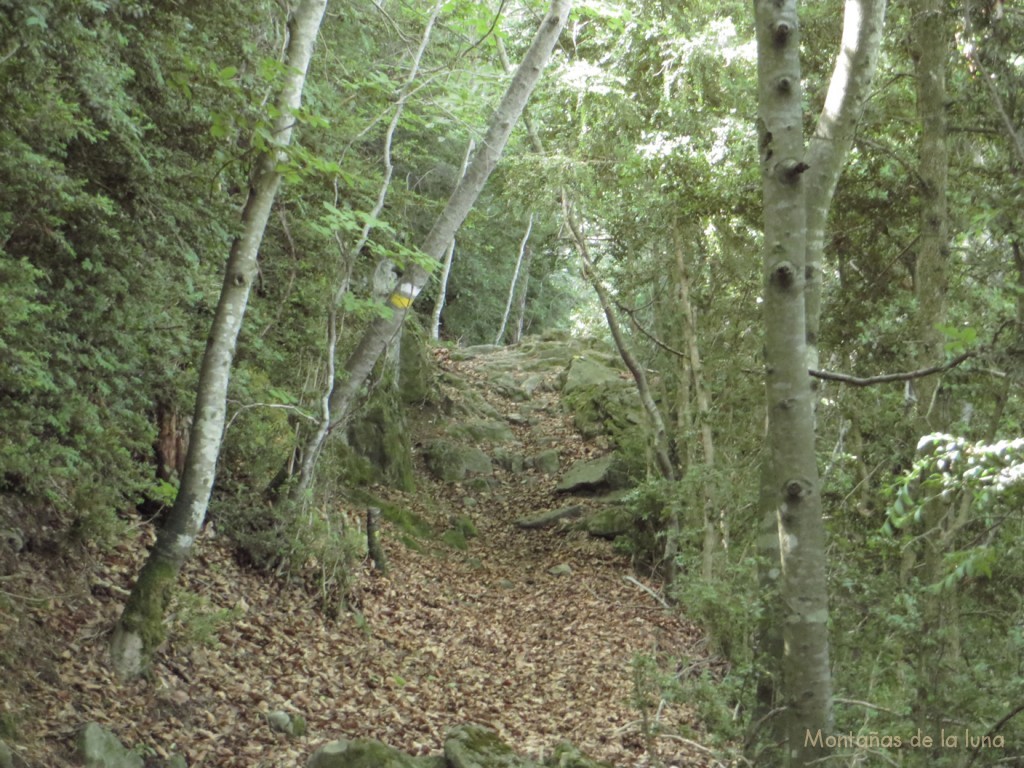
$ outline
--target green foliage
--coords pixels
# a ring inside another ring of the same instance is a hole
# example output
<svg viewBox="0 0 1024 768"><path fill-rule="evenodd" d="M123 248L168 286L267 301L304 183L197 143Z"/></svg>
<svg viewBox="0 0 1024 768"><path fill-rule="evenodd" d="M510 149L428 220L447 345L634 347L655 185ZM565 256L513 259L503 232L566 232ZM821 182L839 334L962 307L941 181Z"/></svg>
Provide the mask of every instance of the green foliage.
<svg viewBox="0 0 1024 768"><path fill-rule="evenodd" d="M931 587L938 590L949 589L966 579L990 578L998 565L1005 538L992 536L1005 530L1006 513L1019 508L1024 475L1024 438L994 442L975 442L945 434L933 434L922 438L918 446L919 457L910 469L893 485L893 499L884 529L890 535L921 523L929 504L939 502L949 505L959 505L965 512L958 526L986 532L985 541L946 553L947 576Z"/></svg>
<svg viewBox="0 0 1024 768"><path fill-rule="evenodd" d="M622 500L622 507L632 520L629 532L616 538L615 547L631 557L635 565L649 571L657 571L663 567L666 529L673 509L678 514L682 514L681 503L677 483L660 479L652 479L644 482L629 491Z"/></svg>
<svg viewBox="0 0 1024 768"><path fill-rule="evenodd" d="M244 612L239 608L215 608L206 596L192 593L185 590L175 589L171 604L169 620L172 636L183 641L189 646L220 647L219 632L224 626L239 618Z"/></svg>

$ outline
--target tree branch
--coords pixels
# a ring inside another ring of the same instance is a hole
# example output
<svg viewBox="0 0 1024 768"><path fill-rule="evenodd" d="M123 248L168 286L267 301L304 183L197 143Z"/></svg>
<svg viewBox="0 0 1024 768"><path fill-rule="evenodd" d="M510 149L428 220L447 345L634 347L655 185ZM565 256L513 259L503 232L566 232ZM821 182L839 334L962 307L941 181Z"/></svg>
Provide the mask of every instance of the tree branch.
<svg viewBox="0 0 1024 768"><path fill-rule="evenodd" d="M908 381L940 373L944 373L957 367L967 360L976 356L977 352L966 352L943 364L908 372L904 372L861 378L846 374L810 369L808 372L812 377L828 381L833 381L859 387L871 386L877 384Z"/></svg>
<svg viewBox="0 0 1024 768"><path fill-rule="evenodd" d="M616 301L615 305L628 316L633 326L643 335L660 348L674 356L685 359L687 358L687 354L670 346L654 335L649 331L636 319L635 314L636 310L626 306L620 302Z"/></svg>

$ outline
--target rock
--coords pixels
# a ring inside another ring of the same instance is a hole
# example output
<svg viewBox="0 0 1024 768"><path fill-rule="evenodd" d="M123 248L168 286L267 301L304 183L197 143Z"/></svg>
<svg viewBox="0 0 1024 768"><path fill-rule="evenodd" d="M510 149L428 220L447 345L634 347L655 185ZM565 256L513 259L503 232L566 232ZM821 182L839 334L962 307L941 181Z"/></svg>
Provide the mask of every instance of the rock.
<svg viewBox="0 0 1024 768"><path fill-rule="evenodd" d="M493 390L511 400L523 402L530 399L531 393L527 392L524 387L519 384L511 374L502 372L491 379L489 383Z"/></svg>
<svg viewBox="0 0 1024 768"><path fill-rule="evenodd" d="M444 753L451 768L539 768L538 764L516 754L495 732L480 725L468 724L455 727L449 731L444 744Z"/></svg>
<svg viewBox="0 0 1024 768"><path fill-rule="evenodd" d="M544 762L545 768L614 768L611 764L596 761L582 753L579 749L567 742L562 742L555 746L553 753Z"/></svg>
<svg viewBox="0 0 1024 768"><path fill-rule="evenodd" d="M169 757L165 763L165 768L188 768L187 760L179 754L176 754Z"/></svg>
<svg viewBox="0 0 1024 768"><path fill-rule="evenodd" d="M11 750L6 743L0 740L0 768L14 768L14 758Z"/></svg>
<svg viewBox="0 0 1024 768"><path fill-rule="evenodd" d="M530 457L527 461L528 466L531 466L539 472L549 475L558 473L560 466L560 455L558 449L549 449Z"/></svg>
<svg viewBox="0 0 1024 768"><path fill-rule="evenodd" d="M445 768L444 759L433 757L411 757L381 742L368 739L346 740L342 739L328 744L314 752L306 764L307 768Z"/></svg>
<svg viewBox="0 0 1024 768"><path fill-rule="evenodd" d="M568 492L592 490L599 487L619 488L628 485L628 477L617 454L611 453L600 458L588 461L578 461L573 464L556 486L556 490L560 492Z"/></svg>
<svg viewBox="0 0 1024 768"><path fill-rule="evenodd" d="M607 436L623 457L623 466L627 475L636 480L642 479L646 473L648 446L650 439L646 417L634 382L623 376L621 370L603 362L601 356L588 351L584 356L574 358L564 376L562 391L562 402L572 415L577 430L587 439Z"/></svg>
<svg viewBox="0 0 1024 768"><path fill-rule="evenodd" d="M549 574L557 577L560 576L567 576L572 575L573 571L570 565L566 563L562 563L547 569Z"/></svg>
<svg viewBox="0 0 1024 768"><path fill-rule="evenodd" d="M281 732L294 737L300 737L305 735L306 731L306 722L304 717L300 715L291 715L290 713L282 711L273 711L266 715L267 722L271 729Z"/></svg>
<svg viewBox="0 0 1024 768"><path fill-rule="evenodd" d="M496 449L493 457L496 464L504 470L517 474L523 471L526 462L522 454L504 449Z"/></svg>
<svg viewBox="0 0 1024 768"><path fill-rule="evenodd" d="M453 438L467 437L475 442L504 443L514 440L514 435L506 422L494 420L473 420L454 426L447 430L447 434Z"/></svg>
<svg viewBox="0 0 1024 768"><path fill-rule="evenodd" d="M601 538L612 539L630 532L633 526L632 516L629 511L620 507L607 507L588 517L584 523L584 527L590 535Z"/></svg>
<svg viewBox="0 0 1024 768"><path fill-rule="evenodd" d="M492 471L492 463L489 456L476 447L461 445L445 439L437 439L424 444L423 451L428 469L440 480L451 483L463 481L470 475L490 475Z"/></svg>
<svg viewBox="0 0 1024 768"><path fill-rule="evenodd" d="M584 511L582 505L572 505L553 510L548 510L537 515L526 518L522 518L516 521L516 527L523 529L536 529L550 527L560 520L577 517Z"/></svg>
<svg viewBox="0 0 1024 768"><path fill-rule="evenodd" d="M450 358L457 361L470 360L479 358L504 349L502 345L488 344L481 344L479 345L469 346L457 349L451 351Z"/></svg>
<svg viewBox="0 0 1024 768"><path fill-rule="evenodd" d="M86 768L143 768L143 761L141 757L125 748L118 738L111 732L96 723L90 723L80 731L77 742L78 752Z"/></svg>

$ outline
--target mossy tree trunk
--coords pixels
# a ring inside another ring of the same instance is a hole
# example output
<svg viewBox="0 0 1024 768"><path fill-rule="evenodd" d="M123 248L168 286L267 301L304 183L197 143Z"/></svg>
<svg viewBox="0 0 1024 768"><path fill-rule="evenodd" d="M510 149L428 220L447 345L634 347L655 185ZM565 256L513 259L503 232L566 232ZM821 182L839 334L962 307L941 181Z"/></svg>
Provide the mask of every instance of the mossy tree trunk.
<svg viewBox="0 0 1024 768"><path fill-rule="evenodd" d="M306 75L327 0L302 0L289 20L285 62L289 68L276 104L278 114L271 133L276 142L256 158L249 193L242 215L242 231L232 245L225 271L225 278L201 366L187 456L176 500L136 581L114 633L111 647L112 663L121 676L134 677L145 669L164 636L163 619L173 585L204 521L212 491L224 431L228 383L236 345L257 268L258 251L281 178L277 168L291 139L296 112L300 106Z"/></svg>
<svg viewBox="0 0 1024 768"><path fill-rule="evenodd" d="M916 328L919 344L916 361L921 368L940 363L945 359L944 337L937 327L945 322L949 256L947 203L948 165L945 74L952 40L948 27L946 4L940 0L918 0L914 4L912 55L916 67L917 109L921 125L919 157L920 238L914 273L914 288L917 301ZM917 658L918 692L915 703L915 717L936 732L948 724L950 714L945 695L947 674L959 665L958 598L955 585L939 593L920 590L922 628ZM929 493L922 517L923 531L908 553L922 553L916 582L924 587L942 579L946 553L952 545L950 530L955 527L956 502L944 499L940 493ZM938 377L926 377L915 382L917 417L915 426L919 435L948 430L949 418Z"/></svg>

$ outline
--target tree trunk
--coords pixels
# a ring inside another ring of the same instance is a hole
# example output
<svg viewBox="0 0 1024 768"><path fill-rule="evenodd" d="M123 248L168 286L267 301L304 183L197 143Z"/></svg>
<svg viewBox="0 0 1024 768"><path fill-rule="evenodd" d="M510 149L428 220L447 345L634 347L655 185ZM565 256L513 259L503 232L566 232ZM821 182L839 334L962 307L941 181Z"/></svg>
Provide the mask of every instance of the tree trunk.
<svg viewBox="0 0 1024 768"><path fill-rule="evenodd" d="M563 190L562 194L565 219L582 262L584 276L595 290L617 349L623 361L634 378L642 404L651 422L654 434L656 464L662 477L668 480L676 479L676 470L672 461L668 433L664 421L651 393L644 368L634 356L624 336L614 310L612 299L596 273L586 242L569 205L567 192ZM675 525L678 529L678 520Z"/></svg>
<svg viewBox="0 0 1024 768"><path fill-rule="evenodd" d="M923 368L945 360L944 338L938 327L946 320L946 296L948 284L948 242L947 205L948 163L945 78L951 38L947 33L946 4L940 0L918 0L914 5L914 37L912 53L916 66L917 106L921 127L919 146L920 210L920 233L914 284L917 301L916 327L919 343L916 362ZM948 723L949 714L945 692L948 672L958 664L957 595L955 586L940 594L921 591L922 630L917 658L918 692L914 706L916 719L937 731ZM931 493L922 514L923 533L908 551L912 556L915 550L922 552L919 582L923 587L942 579L945 553L952 544L949 532L955 512L952 502ZM949 429L948 411L939 397L940 377L926 377L914 383L917 411L916 428L919 435Z"/></svg>
<svg viewBox="0 0 1024 768"><path fill-rule="evenodd" d="M534 251L533 249L527 249L523 263L517 291L516 304L516 315L511 344L517 344L522 340L529 287L531 263Z"/></svg>
<svg viewBox="0 0 1024 768"><path fill-rule="evenodd" d="M441 316L446 300L447 289L456 245L454 236L444 255L437 296L433 310L430 337L435 341L439 340ZM464 177L476 143L471 139L468 144L466 152L460 170L460 179Z"/></svg>
<svg viewBox="0 0 1024 768"><path fill-rule="evenodd" d="M818 338L820 319L822 263L828 215L841 172L852 146L856 128L861 117L875 71L881 44L887 0L846 0L842 38L824 105L806 151L806 163L809 167L804 176L807 210L806 284L805 293L808 357L808 368L819 369Z"/></svg>
<svg viewBox="0 0 1024 768"><path fill-rule="evenodd" d="M281 177L276 168L284 158L283 149L289 144L317 34L326 6L326 0L302 0L288 24L289 39L285 59L289 71L276 104L279 116L275 119L273 134L277 143L256 159L248 198L242 214L242 232L232 245L225 272L225 278L201 366L195 409L186 460L176 501L135 584L114 633L111 649L113 666L124 677L134 677L146 668L163 638L163 617L172 588L204 521L214 481L224 428L230 369L256 269L259 248Z"/></svg>
<svg viewBox="0 0 1024 768"><path fill-rule="evenodd" d="M326 370L325 388L320 400L320 417L315 429L305 440L305 446L296 452L300 461L297 479L284 499L295 501L302 499L311 483L320 452L330 430L332 421L331 396L335 385L338 309L348 288L348 275L337 286L331 305L328 309L328 336L326 348ZM385 132L382 158L384 173L374 205L368 215L357 240L347 252L351 254L359 254L368 242L376 221L384 208L393 175L392 148L394 137L406 104L419 72L421 61L431 38L433 29L441 9L441 3L436 2L429 16L405 81L398 91L392 118ZM276 479L270 490L276 494L279 484ZM288 479L288 473L279 473L282 482ZM385 266L378 263L377 274Z"/></svg>
<svg viewBox="0 0 1024 768"><path fill-rule="evenodd" d="M499 330L497 334L495 344L500 345L504 336L515 298L517 286L525 255L527 252L527 246L533 226L534 215L531 211L526 231L521 241L516 263L511 282L506 305Z"/></svg>
<svg viewBox="0 0 1024 768"><path fill-rule="evenodd" d="M793 766L807 766L831 753L821 738L804 738L807 733L821 737L832 730L832 697L829 657L824 525L815 450L813 397L808 369L804 299L807 219L803 174L806 169L802 131L801 80L796 0L759 0L754 4L758 57L758 127L764 202L764 309L769 478L764 501L774 512L780 545L781 615L773 618L783 625L783 697L786 707L787 762Z"/></svg>
<svg viewBox="0 0 1024 768"><path fill-rule="evenodd" d="M704 380L702 362L699 349L696 325L696 314L690 299L690 276L677 226L673 229L677 277L677 312L681 316L686 355L686 364L696 401L696 418L703 458L702 465L705 471L702 487L702 494L704 538L702 556L702 579L709 582L713 576L714 555L720 543L725 544L725 519L717 519L715 498L711 474L715 464L714 440L711 425L710 396ZM687 472L693 465L688 464Z"/></svg>
<svg viewBox="0 0 1024 768"><path fill-rule="evenodd" d="M571 0L553 0L550 10L541 23L535 38L491 119L485 136L471 163L421 246L421 251L432 260L439 262L472 207L501 156L512 130L541 75L568 17ZM411 264L386 302L387 312L371 322L346 362L341 379L335 382L329 399L330 427L316 446L310 445L306 450L318 455L330 432L346 422L356 399L386 346L399 331L407 313L429 278L429 273L417 264ZM295 483L303 488L308 485L309 477L299 477Z"/></svg>
<svg viewBox="0 0 1024 768"><path fill-rule="evenodd" d="M792 154L781 159L773 126L760 125L767 204L770 175L784 158L792 170L800 169L790 186L800 200L801 229L793 230L803 242L798 261L791 264L794 290L801 292L805 367L817 368L820 309L821 267L828 214L841 170L851 147L854 134L877 63L886 7L886 0L846 0L841 45L823 109L805 154L790 136ZM786 413L786 402L773 394L776 365L770 356L766 361L768 376L768 454L763 468L760 501L763 516L759 533L760 589L766 607L757 631L762 673L757 686L757 721L763 719L781 704L777 684L784 675L786 641L779 616L785 612L782 593L787 592L782 545L786 540L780 522L778 457L772 447L781 439L779 417ZM789 111L798 118L786 127L795 134L800 124L798 97L792 95L799 87L799 54L788 37L797 24L795 3L787 2L777 7L758 1L755 6L758 27L760 91L764 102L787 102ZM797 243L786 243L783 250L772 254L779 244L768 239L769 216L766 205L766 263L769 286L786 276L773 269L787 259L785 249L798 250ZM815 628L824 658L817 660L819 674L824 674L823 663L827 663L827 638L824 624ZM805 514L819 518L812 528L820 528L820 497L816 489ZM830 706L822 700L807 706L823 708L820 721L831 724ZM777 321L776 307L766 307L766 324ZM766 297L784 298L784 285L768 291ZM785 188L786 168L778 167L782 174L772 185ZM809 437L804 437L813 449L813 398ZM794 690L789 682L783 681L787 701ZM774 233L784 234L783 222L775 220ZM801 735L790 718L790 737ZM824 593L816 599L826 608ZM783 409L773 414L772 409L781 405ZM814 382L806 384L813 394Z"/></svg>

